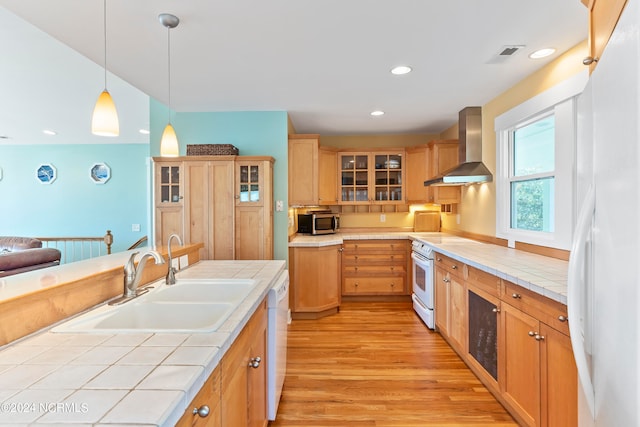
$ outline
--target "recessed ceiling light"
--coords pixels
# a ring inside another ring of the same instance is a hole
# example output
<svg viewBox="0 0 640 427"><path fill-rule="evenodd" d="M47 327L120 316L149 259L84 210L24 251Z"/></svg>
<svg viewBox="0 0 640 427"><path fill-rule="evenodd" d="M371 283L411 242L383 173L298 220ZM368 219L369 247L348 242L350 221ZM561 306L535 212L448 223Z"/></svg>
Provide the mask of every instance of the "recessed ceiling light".
<svg viewBox="0 0 640 427"><path fill-rule="evenodd" d="M141 134L148 135L150 134L150 131L146 129L139 129L139 133Z"/></svg>
<svg viewBox="0 0 640 427"><path fill-rule="evenodd" d="M395 75L401 75L410 73L412 70L412 68L408 66L400 65L402 66L397 66L392 69L391 68L391 73Z"/></svg>
<svg viewBox="0 0 640 427"><path fill-rule="evenodd" d="M538 59L546 57L552 55L557 50L554 48L545 48L537 50L529 55L529 58L534 59Z"/></svg>
<svg viewBox="0 0 640 427"><path fill-rule="evenodd" d="M384 111L378 110L374 111L373 111L369 114L372 116L381 116L385 114Z"/></svg>
<svg viewBox="0 0 640 427"><path fill-rule="evenodd" d="M44 132L43 133L47 135L53 136L57 135L57 132L56 132L52 130L46 129L42 131Z"/></svg>

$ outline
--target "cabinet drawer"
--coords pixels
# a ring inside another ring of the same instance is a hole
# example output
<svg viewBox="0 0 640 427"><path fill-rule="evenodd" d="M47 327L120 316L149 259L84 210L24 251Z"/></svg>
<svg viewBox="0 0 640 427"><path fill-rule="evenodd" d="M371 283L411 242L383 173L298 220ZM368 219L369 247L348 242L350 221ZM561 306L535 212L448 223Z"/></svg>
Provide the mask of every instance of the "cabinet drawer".
<svg viewBox="0 0 640 427"><path fill-rule="evenodd" d="M502 292L501 299L509 304L534 317L546 324L568 336L569 332L567 317L567 309L565 305L524 288L506 280L502 280Z"/></svg>
<svg viewBox="0 0 640 427"><path fill-rule="evenodd" d="M459 261L436 252L434 257L435 261L435 266L440 267L444 269L451 274L460 277L464 277L464 272L465 264Z"/></svg>
<svg viewBox="0 0 640 427"><path fill-rule="evenodd" d="M380 277L358 278L350 277L344 279L343 290L343 294L348 295L358 295L395 294L404 294L404 277L389 277Z"/></svg>
<svg viewBox="0 0 640 427"><path fill-rule="evenodd" d="M467 280L476 287L482 290L492 296L498 298L500 294L500 279L496 276L473 267L467 266L468 275Z"/></svg>
<svg viewBox="0 0 640 427"><path fill-rule="evenodd" d="M343 262L347 264L381 264L381 263L389 265L392 264L397 265L401 265L406 264L406 258L404 253L390 254L373 254L366 253L362 254L344 254L343 258Z"/></svg>
<svg viewBox="0 0 640 427"><path fill-rule="evenodd" d="M384 253L389 253L389 251L395 251L402 252L407 250L408 241L402 240L387 240L369 241L365 240L361 241L345 240L343 245L345 252L369 252L376 251Z"/></svg>
<svg viewBox="0 0 640 427"><path fill-rule="evenodd" d="M344 274L353 275L378 275L382 274L386 275L393 274L405 274L406 272L404 265L369 265L363 266L345 265L343 269Z"/></svg>

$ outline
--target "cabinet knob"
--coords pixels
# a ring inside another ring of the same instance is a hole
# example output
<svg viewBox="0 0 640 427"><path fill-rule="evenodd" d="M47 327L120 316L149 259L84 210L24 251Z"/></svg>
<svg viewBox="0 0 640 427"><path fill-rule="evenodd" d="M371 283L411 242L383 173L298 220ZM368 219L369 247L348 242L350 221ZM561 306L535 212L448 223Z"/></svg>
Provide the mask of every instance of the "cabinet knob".
<svg viewBox="0 0 640 427"><path fill-rule="evenodd" d="M585 57L582 62L584 63L582 64L587 66L590 65L595 62L597 63L599 59L600 58L596 58L589 56L590 57Z"/></svg>
<svg viewBox="0 0 640 427"><path fill-rule="evenodd" d="M458 268L457 265L452 265L452 269L455 270Z"/></svg>
<svg viewBox="0 0 640 427"><path fill-rule="evenodd" d="M450 281L450 279L449 279L445 277L446 278L441 279L444 281L442 282L449 283Z"/></svg>
<svg viewBox="0 0 640 427"><path fill-rule="evenodd" d="M436 258L437 261L440 262L442 261L442 258Z"/></svg>
<svg viewBox="0 0 640 427"><path fill-rule="evenodd" d="M258 355L257 357L251 358L251 359L248 365L250 367L256 369L260 366L261 360L261 359Z"/></svg>
<svg viewBox="0 0 640 427"><path fill-rule="evenodd" d="M542 341L546 338L544 336L537 334L536 334L534 338L536 338L534 339L538 341Z"/></svg>
<svg viewBox="0 0 640 427"><path fill-rule="evenodd" d="M533 331L529 331L528 334L531 337L535 337L538 333Z"/></svg>
<svg viewBox="0 0 640 427"><path fill-rule="evenodd" d="M343 252L344 250L344 248L342 247L338 249L339 252Z"/></svg>
<svg viewBox="0 0 640 427"><path fill-rule="evenodd" d="M235 195L234 197L235 199L239 199L241 197L239 195Z"/></svg>
<svg viewBox="0 0 640 427"><path fill-rule="evenodd" d="M202 418L204 418L208 416L210 412L210 408L206 405L203 405L199 408L194 408L192 413L195 415L196 414L200 416Z"/></svg>
<svg viewBox="0 0 640 427"><path fill-rule="evenodd" d="M517 293L513 293L512 296L512 298L517 299L521 299L521 295Z"/></svg>
<svg viewBox="0 0 640 427"><path fill-rule="evenodd" d="M492 312L498 314L496 313L500 313L500 309L496 307L497 308L494 308L493 307Z"/></svg>
<svg viewBox="0 0 640 427"><path fill-rule="evenodd" d="M395 284L394 283L390 283L390 287L393 288L394 288Z"/></svg>
<svg viewBox="0 0 640 427"><path fill-rule="evenodd" d="M558 318L559 321L562 322L567 322L568 320L568 318L567 317L563 315L559 315Z"/></svg>

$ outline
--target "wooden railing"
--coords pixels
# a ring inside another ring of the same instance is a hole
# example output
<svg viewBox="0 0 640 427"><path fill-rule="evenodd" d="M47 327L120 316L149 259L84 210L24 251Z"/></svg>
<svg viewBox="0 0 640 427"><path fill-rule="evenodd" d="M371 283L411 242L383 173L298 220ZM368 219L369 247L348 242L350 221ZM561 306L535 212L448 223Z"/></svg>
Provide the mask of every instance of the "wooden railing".
<svg viewBox="0 0 640 427"><path fill-rule="evenodd" d="M104 255L111 254L111 247L113 243L113 236L110 230L107 230L105 235L100 237L36 237L43 242L43 247L55 248L61 251L61 264L63 264Z"/></svg>

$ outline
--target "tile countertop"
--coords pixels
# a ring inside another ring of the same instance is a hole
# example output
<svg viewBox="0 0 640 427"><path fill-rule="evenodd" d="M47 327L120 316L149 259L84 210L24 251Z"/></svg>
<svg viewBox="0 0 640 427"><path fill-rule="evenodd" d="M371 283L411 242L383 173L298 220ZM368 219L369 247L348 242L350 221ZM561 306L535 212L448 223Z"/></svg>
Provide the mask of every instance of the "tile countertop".
<svg viewBox="0 0 640 427"><path fill-rule="evenodd" d="M178 273L176 278L250 278L258 281L255 287L235 311L216 332L200 334L158 334L54 333L46 330L5 346L0 352L0 425L22 426L33 425L107 426L112 425L174 426L189 404L240 332L285 267L285 261L201 261Z"/></svg>
<svg viewBox="0 0 640 427"><path fill-rule="evenodd" d="M492 274L556 301L566 304L567 300L567 280L568 262L553 258L491 244L484 243L444 233L432 232L425 233L403 232L391 232L389 233L341 233L320 236L298 235L289 243L289 247L315 247L342 244L344 240L365 239L405 239L418 240L425 243L440 253Z"/></svg>

